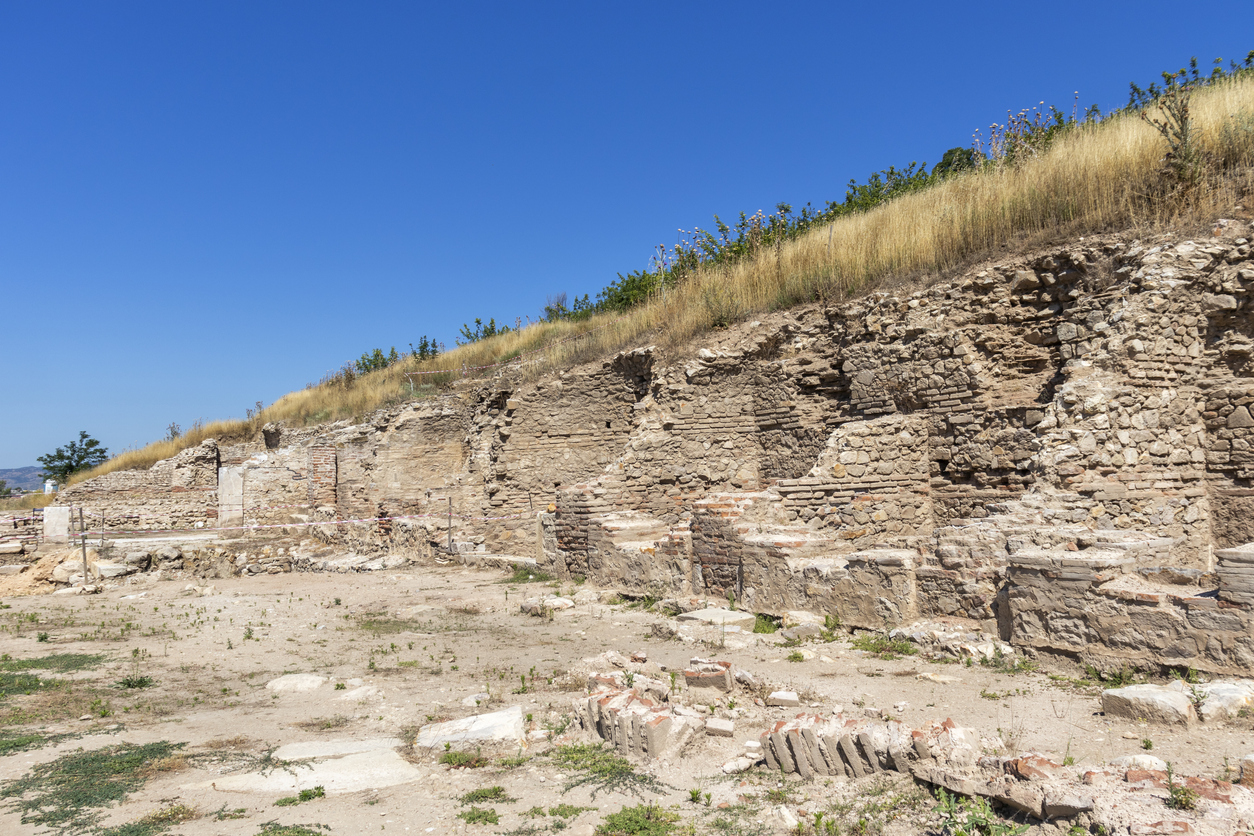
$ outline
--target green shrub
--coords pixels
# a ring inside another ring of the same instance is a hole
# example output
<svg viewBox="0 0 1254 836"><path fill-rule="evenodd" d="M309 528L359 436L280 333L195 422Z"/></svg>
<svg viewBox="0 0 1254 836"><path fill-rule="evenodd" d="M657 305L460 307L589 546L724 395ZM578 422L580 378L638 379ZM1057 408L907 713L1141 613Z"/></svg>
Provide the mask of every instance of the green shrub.
<svg viewBox="0 0 1254 836"><path fill-rule="evenodd" d="M492 824L494 825L499 823L499 817L495 809L487 808L471 807L470 809L457 813L457 817L462 819L469 824Z"/></svg>
<svg viewBox="0 0 1254 836"><path fill-rule="evenodd" d="M772 634L778 631L780 627L779 620L769 615L761 614L756 614L753 632L761 634Z"/></svg>
<svg viewBox="0 0 1254 836"><path fill-rule="evenodd" d="M606 816L602 823L596 830L597 836L670 836L679 818L678 814L666 810L655 804L643 804L632 807L625 807L618 812Z"/></svg>

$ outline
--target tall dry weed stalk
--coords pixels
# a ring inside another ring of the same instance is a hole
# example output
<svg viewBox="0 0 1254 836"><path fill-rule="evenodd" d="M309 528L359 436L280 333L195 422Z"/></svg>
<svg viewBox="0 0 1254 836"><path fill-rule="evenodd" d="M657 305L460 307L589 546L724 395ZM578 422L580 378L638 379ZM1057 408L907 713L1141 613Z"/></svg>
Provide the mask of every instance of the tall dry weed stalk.
<svg viewBox="0 0 1254 836"><path fill-rule="evenodd" d="M72 481L116 470L146 467L208 437L239 438L254 434L262 422L281 420L303 425L363 415L381 406L434 394L457 379L498 373L501 366L479 371L475 367L527 358L520 371L528 376L598 358L649 339L675 346L697 335L753 315L816 300L847 298L867 291L893 275L942 274L1018 240L1043 235L1067 235L1195 221L1231 207L1254 189L1254 77L1247 73L1190 92L1186 105L1190 153L1204 162L1187 205L1172 199L1174 185L1163 178L1164 163L1171 165L1159 126L1128 112L1098 123L1081 123L1039 153L1021 155L1013 163L957 174L930 188L910 193L863 213L847 215L791 240L779 240L738 262L700 266L682 281L623 314L600 314L581 320L543 322L459 347L433 359L408 358L379 371L328 382L288 394L247 421L222 421L117 457Z"/></svg>

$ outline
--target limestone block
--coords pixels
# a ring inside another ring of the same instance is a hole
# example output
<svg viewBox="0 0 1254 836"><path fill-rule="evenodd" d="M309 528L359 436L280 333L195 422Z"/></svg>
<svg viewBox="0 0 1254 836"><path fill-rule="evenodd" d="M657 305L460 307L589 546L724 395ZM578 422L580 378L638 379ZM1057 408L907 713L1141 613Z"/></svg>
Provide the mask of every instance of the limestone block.
<svg viewBox="0 0 1254 836"><path fill-rule="evenodd" d="M1236 718L1241 710L1254 705L1254 681L1243 680L1239 681L1219 681L1196 686L1199 692L1205 695L1199 712L1203 721L1212 722Z"/></svg>
<svg viewBox="0 0 1254 836"><path fill-rule="evenodd" d="M69 536L71 507L65 506L49 506L44 509L43 519L44 535L44 541L50 543L68 543Z"/></svg>
<svg viewBox="0 0 1254 836"><path fill-rule="evenodd" d="M782 625L787 628L809 625L823 626L826 623L823 617L813 612L798 610L786 611L782 619Z"/></svg>
<svg viewBox="0 0 1254 836"><path fill-rule="evenodd" d="M685 685L689 688L715 688L722 691L730 691L732 686L732 678L729 669L721 669L716 671L684 669L684 677Z"/></svg>
<svg viewBox="0 0 1254 836"><path fill-rule="evenodd" d="M1107 689L1102 692L1102 708L1107 715L1158 723L1187 725L1193 722L1195 716L1192 702L1184 693L1165 686L1143 684L1117 689Z"/></svg>
<svg viewBox="0 0 1254 836"><path fill-rule="evenodd" d="M290 674L276 678L266 683L265 688L277 693L294 692L305 692L314 690L327 681L325 677L311 674Z"/></svg>
<svg viewBox="0 0 1254 836"><path fill-rule="evenodd" d="M734 736L734 723L731 719L717 718L712 718L705 721L705 731L707 735L721 737L730 737Z"/></svg>
<svg viewBox="0 0 1254 836"><path fill-rule="evenodd" d="M447 722L425 726L420 730L414 745L418 748L428 748L442 747L446 743L456 746L471 743L496 743L516 745L524 745L524 728L522 706L515 705L503 710Z"/></svg>
<svg viewBox="0 0 1254 836"><path fill-rule="evenodd" d="M374 738L362 740L320 740L288 744L280 747L273 752L273 757L279 760L288 761L341 756L379 750L395 749L405 744L398 738Z"/></svg>
<svg viewBox="0 0 1254 836"><path fill-rule="evenodd" d="M1110 761L1110 765L1121 770L1128 770L1132 769L1165 771L1167 765L1165 761L1157 757L1145 754L1135 754L1120 757Z"/></svg>
<svg viewBox="0 0 1254 836"><path fill-rule="evenodd" d="M11 541L9 542L0 542L0 555L21 555L24 551L23 544L19 541Z"/></svg>
<svg viewBox="0 0 1254 836"><path fill-rule="evenodd" d="M106 579L120 577L132 574L139 571L138 567L125 563L121 563L106 561L98 561L90 568L100 577Z"/></svg>
<svg viewBox="0 0 1254 836"><path fill-rule="evenodd" d="M697 622L713 626L737 627L746 631L751 631L756 621L756 616L752 613L713 608L709 608L680 614L677 618L678 621Z"/></svg>
<svg viewBox="0 0 1254 836"><path fill-rule="evenodd" d="M777 691L770 694L766 701L768 706L796 707L800 705L800 701L797 693L789 691Z"/></svg>

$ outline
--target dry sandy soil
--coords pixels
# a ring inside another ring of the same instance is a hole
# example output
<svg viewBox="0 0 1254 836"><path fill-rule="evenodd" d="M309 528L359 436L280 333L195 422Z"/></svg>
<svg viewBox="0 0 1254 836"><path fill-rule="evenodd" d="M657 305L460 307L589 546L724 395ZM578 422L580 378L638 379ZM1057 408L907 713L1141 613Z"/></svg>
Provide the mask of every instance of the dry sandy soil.
<svg viewBox="0 0 1254 836"><path fill-rule="evenodd" d="M153 821L118 833L257 834L276 824L305 826L286 833L569 833L586 836L618 809L648 800L678 813L681 832L750 834L784 829L774 811L782 800L794 811L829 811L846 831L901 833L936 831L932 797L904 775L848 783L824 779L808 782L759 767L731 777L719 768L775 720L790 718L799 710L759 706L744 689L715 700L708 689L682 696L736 719L734 738L698 737L675 762L637 762L635 768L667 785L630 793L587 784L565 789L586 774L547 755L558 745L592 741L573 721L572 699L584 692L587 672L610 669L598 654L646 652L649 663L680 670L696 655L729 660L771 687L795 689L814 712L874 705L915 727L947 718L976 729L995 750L1041 752L1060 762L1069 755L1081 770L1142 749L1142 739L1182 774L1217 777L1254 749L1254 721L1179 730L1105 718L1093 683L1076 682L1081 671L1044 662L1034 671L1009 673L981 665L939 664L911 656L886 661L850 647L849 637L804 645L816 658L791 662L777 635L686 631L689 639L653 637L652 626L672 620L629 603L593 603L558 612L549 620L519 613L524 598L554 591L552 583L509 584L502 572L426 563L374 574L283 574L212 581L213 589L186 589L193 579L133 580L99 594L13 597L0 600L0 678L18 662L62 654L98 654L61 673L32 667L16 674L69 682L0 698L0 787L8 787L0 833L80 832L138 822L157 811L198 817L166 825ZM36 776L74 751L165 742L182 747L143 767L123 801L102 807L98 822L45 829L15 806L12 781ZM275 804L299 787L300 767L274 762L276 747L305 742L365 741L397 737L402 745L384 748L385 770L408 769L406 783L328 794L290 807ZM533 740L526 748L482 753L490 766L458 769L439 763L439 753L408 748L420 726L516 704L529 716L529 730L565 730L555 741ZM265 683L293 672L327 678L311 691L275 693ZM495 786L509 799L462 804L465 793ZM475 824L458 817L473 806L497 812L498 824ZM561 816L534 814L563 804L586 809ZM953 676L947 684L918 680L920 672ZM487 690L488 705L466 706L462 700Z"/></svg>

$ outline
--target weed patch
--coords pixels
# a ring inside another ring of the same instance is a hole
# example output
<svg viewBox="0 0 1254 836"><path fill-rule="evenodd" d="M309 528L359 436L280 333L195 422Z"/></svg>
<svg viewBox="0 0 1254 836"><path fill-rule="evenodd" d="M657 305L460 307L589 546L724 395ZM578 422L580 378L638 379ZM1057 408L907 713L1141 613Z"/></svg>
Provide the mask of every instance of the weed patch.
<svg viewBox="0 0 1254 836"><path fill-rule="evenodd" d="M780 629L780 625L779 620L771 616L763 614L756 614L753 632L760 634L772 634L776 632Z"/></svg>
<svg viewBox="0 0 1254 836"><path fill-rule="evenodd" d="M678 814L664 809L657 804L644 804L631 807L626 807L616 813L607 815L602 823L596 830L597 836L670 836L679 818Z"/></svg>
<svg viewBox="0 0 1254 836"><path fill-rule="evenodd" d="M490 761L477 751L473 754L465 752L453 751L446 751L439 757L439 763L448 765L452 768L481 768L489 765Z"/></svg>
<svg viewBox="0 0 1254 836"><path fill-rule="evenodd" d="M282 825L272 821L263 824L257 836L323 836L323 831L331 831L329 826L317 824L311 825Z"/></svg>
<svg viewBox="0 0 1254 836"><path fill-rule="evenodd" d="M10 659L7 654L0 661L0 672L18 672L30 670L43 670L61 673L69 673L93 668L104 661L106 657L102 654L53 654L32 659Z"/></svg>
<svg viewBox="0 0 1254 836"><path fill-rule="evenodd" d="M137 689L148 688L155 684L155 680L151 676L143 675L128 675L117 683L120 688L127 689Z"/></svg>
<svg viewBox="0 0 1254 836"><path fill-rule="evenodd" d="M27 674L4 672L0 674L0 698L20 694L29 695L42 690L60 688L65 686L64 681L57 679L42 679L33 674Z"/></svg>
<svg viewBox="0 0 1254 836"><path fill-rule="evenodd" d="M639 797L643 789L659 794L669 787L652 776L637 773L629 761L600 744L569 744L555 749L548 755L559 765L581 773L567 780L564 793L579 786L590 785L593 800L599 791L630 793Z"/></svg>
<svg viewBox="0 0 1254 836"><path fill-rule="evenodd" d="M101 836L158 836L174 825L193 820L201 816L200 812L193 807L182 804L176 804L152 812L134 822L132 822L100 831Z"/></svg>
<svg viewBox="0 0 1254 836"><path fill-rule="evenodd" d="M174 755L183 745L161 741L141 746L122 744L88 752L80 751L66 755L52 762L34 766L24 775L0 788L0 797L21 813L21 823L39 826L62 834L81 833L95 828L104 809L120 802L144 783L144 769L157 761Z"/></svg>
<svg viewBox="0 0 1254 836"><path fill-rule="evenodd" d="M564 819L577 817L580 813L587 811L595 810L597 808L591 807L583 807L567 804L563 804L550 807L548 811L550 815Z"/></svg>
<svg viewBox="0 0 1254 836"><path fill-rule="evenodd" d="M498 581L498 583L511 584L521 584L547 582L554 580L553 576L537 568L530 568L519 566L514 568L513 573L505 578Z"/></svg>
<svg viewBox="0 0 1254 836"><path fill-rule="evenodd" d="M323 786L316 786L310 789L301 790L297 796L291 796L280 798L275 802L275 806L293 806L320 798L325 797L325 791Z"/></svg>
<svg viewBox="0 0 1254 836"><path fill-rule="evenodd" d="M871 654L881 659L890 660L917 654L917 646L905 639L893 639L884 635L864 632L857 635L851 641L851 647Z"/></svg>
<svg viewBox="0 0 1254 836"><path fill-rule="evenodd" d="M988 801L978 796L967 799L960 799L939 788L937 795L942 831L948 834L965 834L969 836L1019 836L1029 829L1028 825L1015 826L1002 820L992 809Z"/></svg>
<svg viewBox="0 0 1254 836"><path fill-rule="evenodd" d="M329 730L346 727L350 722L350 718L343 715L336 715L329 717L315 718L305 721L300 721L294 724L300 728L313 731Z"/></svg>
<svg viewBox="0 0 1254 836"><path fill-rule="evenodd" d="M491 808L487 808L472 807L469 809L458 813L457 817L462 819L469 824L492 824L494 825L499 823L499 816L495 810Z"/></svg>
<svg viewBox="0 0 1254 836"><path fill-rule="evenodd" d="M469 792L461 796L459 800L462 805L473 804L487 801L512 802L518 800L507 796L502 786L493 786L492 787L476 789Z"/></svg>

